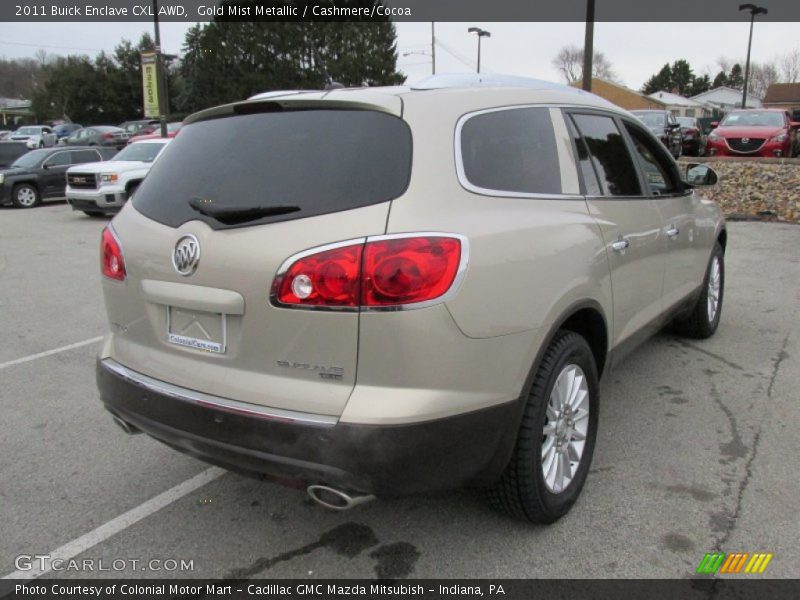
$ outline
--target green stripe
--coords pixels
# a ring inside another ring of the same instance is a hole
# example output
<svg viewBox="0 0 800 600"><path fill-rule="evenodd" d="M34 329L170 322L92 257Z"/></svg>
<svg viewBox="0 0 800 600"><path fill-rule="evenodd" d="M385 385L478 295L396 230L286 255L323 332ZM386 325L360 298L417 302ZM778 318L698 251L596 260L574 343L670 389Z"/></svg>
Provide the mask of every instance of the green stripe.
<svg viewBox="0 0 800 600"><path fill-rule="evenodd" d="M717 572L721 567L727 556L725 553L718 553L718 558L708 572L713 574Z"/></svg>

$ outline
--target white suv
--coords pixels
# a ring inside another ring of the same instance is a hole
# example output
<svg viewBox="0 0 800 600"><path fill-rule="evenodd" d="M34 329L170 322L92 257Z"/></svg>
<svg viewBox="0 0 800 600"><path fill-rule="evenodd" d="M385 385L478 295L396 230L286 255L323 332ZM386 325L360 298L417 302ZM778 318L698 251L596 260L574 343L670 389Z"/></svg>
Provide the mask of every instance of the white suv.
<svg viewBox="0 0 800 600"><path fill-rule="evenodd" d="M79 210L91 216L117 212L133 193L147 174L158 156L171 140L170 138L149 140L132 143L118 153L111 161L85 164L68 169L66 193L67 200L74 210Z"/></svg>

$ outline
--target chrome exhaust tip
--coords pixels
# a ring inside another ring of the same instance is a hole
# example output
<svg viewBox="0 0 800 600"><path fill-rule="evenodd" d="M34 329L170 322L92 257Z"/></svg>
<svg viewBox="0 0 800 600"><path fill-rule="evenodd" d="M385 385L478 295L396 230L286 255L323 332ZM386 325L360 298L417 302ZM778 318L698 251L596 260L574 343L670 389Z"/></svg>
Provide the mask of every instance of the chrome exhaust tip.
<svg viewBox="0 0 800 600"><path fill-rule="evenodd" d="M142 433L142 431L118 417L116 416L112 416L114 423L118 425L125 433L129 435L133 435Z"/></svg>
<svg viewBox="0 0 800 600"><path fill-rule="evenodd" d="M308 495L316 502L322 506L331 510L341 511L345 511L375 499L374 495L367 494L359 495L351 495L346 492L328 486L315 484L308 486L307 491Z"/></svg>

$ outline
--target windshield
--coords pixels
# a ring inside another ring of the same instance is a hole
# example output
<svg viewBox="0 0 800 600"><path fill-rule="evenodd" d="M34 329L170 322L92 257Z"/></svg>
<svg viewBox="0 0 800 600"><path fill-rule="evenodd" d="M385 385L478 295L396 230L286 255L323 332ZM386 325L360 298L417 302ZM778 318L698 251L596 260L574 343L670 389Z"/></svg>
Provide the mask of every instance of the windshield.
<svg viewBox="0 0 800 600"><path fill-rule="evenodd" d="M654 113L644 112L639 113L637 112L632 113L642 122L649 127L663 127L665 123L665 117L663 113L658 112Z"/></svg>
<svg viewBox="0 0 800 600"><path fill-rule="evenodd" d="M23 135L36 135L40 134L40 129L36 127L20 127L16 132L16 134Z"/></svg>
<svg viewBox="0 0 800 600"><path fill-rule="evenodd" d="M720 126L733 127L756 127L760 126L775 127L781 127L785 125L784 118L782 114L778 112L760 111L740 111L730 113L721 121Z"/></svg>
<svg viewBox="0 0 800 600"><path fill-rule="evenodd" d="M158 143L145 143L141 142L128 146L117 154L114 158L115 161L129 161L152 162L163 148L166 144Z"/></svg>
<svg viewBox="0 0 800 600"><path fill-rule="evenodd" d="M691 117L676 117L678 123L683 127L697 127L696 123L695 118Z"/></svg>
<svg viewBox="0 0 800 600"><path fill-rule="evenodd" d="M185 127L155 163L134 197L134 206L145 215L165 225L177 227L188 221L198 219L217 229L231 226L193 208L189 202L208 204L216 211L251 209L265 214L247 223L252 225L331 213L389 201L404 193L410 178L412 143L409 126L400 118L370 110L316 110L270 112L232 116L194 123ZM266 209L283 206L297 207L290 213L277 214Z"/></svg>
<svg viewBox="0 0 800 600"><path fill-rule="evenodd" d="M28 152L16 160L12 165L12 167L27 168L35 167L51 153L49 150L34 150L29 152Z"/></svg>

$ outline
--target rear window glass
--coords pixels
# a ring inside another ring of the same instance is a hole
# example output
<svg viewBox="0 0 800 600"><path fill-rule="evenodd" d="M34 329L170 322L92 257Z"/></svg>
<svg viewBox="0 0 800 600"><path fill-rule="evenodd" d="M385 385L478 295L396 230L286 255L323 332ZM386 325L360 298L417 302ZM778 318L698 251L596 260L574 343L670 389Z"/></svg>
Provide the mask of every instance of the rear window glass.
<svg viewBox="0 0 800 600"><path fill-rule="evenodd" d="M412 153L412 140L409 126L399 118L375 111L357 110L304 110L239 115L198 122L186 126L162 153L134 197L134 206L145 215L168 226L177 227L190 220L202 220L215 229L288 220L341 211L389 201L403 194L409 182ZM290 208L291 212L273 214L269 209ZM200 213L193 205L201 209L216 216Z"/></svg>
<svg viewBox="0 0 800 600"><path fill-rule="evenodd" d="M530 194L562 194L560 170L555 136L549 108L515 108L484 113L470 117L462 126L460 139L463 174L469 184L488 191Z"/></svg>

